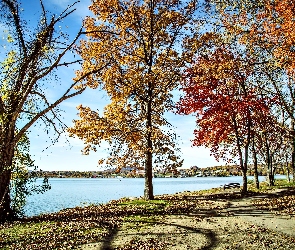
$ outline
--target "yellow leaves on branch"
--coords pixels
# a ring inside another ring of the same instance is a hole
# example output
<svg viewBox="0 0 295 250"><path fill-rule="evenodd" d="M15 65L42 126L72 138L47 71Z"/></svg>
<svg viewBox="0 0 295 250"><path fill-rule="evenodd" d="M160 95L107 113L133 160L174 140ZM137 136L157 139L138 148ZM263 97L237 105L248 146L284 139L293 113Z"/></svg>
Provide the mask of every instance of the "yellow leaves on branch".
<svg viewBox="0 0 295 250"><path fill-rule="evenodd" d="M221 16L227 32L235 39L238 37L239 42L247 47L252 54L255 54L255 48L258 48L266 50L273 55L276 62L274 62L275 66L284 68L291 73L295 68L295 51L294 47L295 35L295 31L294 27L295 23L295 3L291 0L276 0L274 1L265 1L263 8L258 11L254 14L250 14L242 10L237 14L225 13L225 11L221 11Z"/></svg>
<svg viewBox="0 0 295 250"><path fill-rule="evenodd" d="M184 25L189 19L184 13L184 9L177 11L183 3L174 0L140 1L133 0L129 1L105 0L107 1L93 1L90 9L96 17L89 17L85 19L84 24L88 39L80 42L80 54L83 60L82 68L77 73L77 78L96 69L101 69L98 73L89 75L86 80L78 88L87 86L91 88L101 88L106 91L110 99L110 103L105 107L102 114L87 107L79 106L80 120L74 120L74 127L69 129L70 135L82 139L86 145L85 149L86 153L104 140L109 141L111 154L108 160L98 162L104 164L138 164L143 161L145 154L150 153L162 155L166 154L162 148L174 146L172 133L162 130L168 123L163 116L165 112L172 108L171 93L178 85L181 78L181 68L185 65L182 55L176 51L178 38ZM168 155L172 155L171 149Z"/></svg>

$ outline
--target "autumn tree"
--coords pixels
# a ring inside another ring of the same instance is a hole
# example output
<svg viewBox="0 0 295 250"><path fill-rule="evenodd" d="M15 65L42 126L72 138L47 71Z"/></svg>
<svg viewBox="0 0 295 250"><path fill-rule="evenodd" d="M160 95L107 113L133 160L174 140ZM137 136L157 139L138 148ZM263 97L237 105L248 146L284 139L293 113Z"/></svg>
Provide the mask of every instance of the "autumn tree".
<svg viewBox="0 0 295 250"><path fill-rule="evenodd" d="M57 84L57 79L55 73L57 68L68 66L77 62L80 60L65 61L65 55L72 50L75 43L82 34L82 28L77 31L77 36L70 40L67 38L66 34L61 31L60 26L63 21L75 11L75 4L68 7L59 15L52 15L46 11L44 4L40 0L40 8L41 12L40 19L35 22L35 28L28 26L23 14L19 1L11 0L3 0L0 2L1 12L0 18L3 25L7 28L6 39L7 43L2 47L1 54L2 64L1 62L0 87L0 222L13 218L14 213L11 204L10 181L11 183L12 173L16 171L14 162L14 158L17 153L16 148L21 139L26 136L30 129L37 121L44 122L47 129L52 128L59 134L64 128L59 113L58 105L64 101L83 92L85 88L74 89L80 79L76 79L73 83L70 79L68 84L64 83L62 85L64 92L59 93L59 97L54 100L48 96L48 89L53 89Z"/></svg>
<svg viewBox="0 0 295 250"><path fill-rule="evenodd" d="M295 82L295 65L294 61L295 57L294 42L295 33L294 29L295 21L295 2L288 0L281 1L267 1L266 3L265 10L256 18L259 18L261 23L261 27L258 33L258 28L254 29L255 33L261 36L261 32L265 32L262 41L262 45L258 45L266 50L271 51L274 61L272 65L267 67L269 70L267 76L275 91L279 99L282 110L287 116L289 120L289 125L286 129L286 133L291 135L290 142L292 150L291 155L291 162L293 177L293 182L295 182L294 176L295 170L295 112L294 108L295 102L295 90L294 86ZM269 72L276 72L275 76ZM256 41L257 36L253 37ZM264 48L266 44L268 47Z"/></svg>
<svg viewBox="0 0 295 250"><path fill-rule="evenodd" d="M193 3L189 4L175 0L147 0L143 1L129 0L109 0L107 1L94 1L90 7L95 17L89 17L85 20L84 25L88 34L88 39L82 42L80 48L80 54L84 60L80 75L92 69L100 68L107 60L112 62L101 74L91 75L85 82L81 83L81 87L101 88L105 90L111 101L101 113L88 107L79 106L80 120L75 120L73 128L69 129L70 135L79 137L86 145L84 152L88 153L104 140L110 144L110 157L99 162L119 168L126 166L145 167L145 183L144 198L149 199L154 199L152 180L154 167L177 168L182 162L177 154L176 145L176 137L164 115L173 108L172 91L178 86L181 75L181 68L185 65L180 50L180 41L188 25L190 18L196 7Z"/></svg>
<svg viewBox="0 0 295 250"><path fill-rule="evenodd" d="M184 114L196 114L196 128L194 132L195 138L193 141L193 146L205 146L209 148L214 156L218 159L223 159L231 162L236 158L238 159L240 168L243 174L243 192L247 192L247 173L250 148L252 139L263 115L268 113L269 107L266 99L259 96L255 90L249 83L252 75L253 69L251 65L251 58L245 58L243 54L240 54L233 44L225 44L223 39L218 34L208 32L203 35L195 43L202 47L207 44L211 46L210 50L203 51L196 55L196 59L193 65L187 71L182 89L185 93L178 105L178 112Z"/></svg>
<svg viewBox="0 0 295 250"><path fill-rule="evenodd" d="M292 155L291 160L292 172L294 172L295 166L295 129L294 98L295 94L294 89L294 58L295 54L294 45L294 27L295 3L289 0L277 1L258 1L252 2L249 6L249 1L224 0L216 4L225 21L224 24L233 36L240 41L241 45L246 47L251 53L259 58L259 65L257 62L256 74L262 81L257 79L266 95L276 96L279 100L277 109L284 115L278 115L285 118L279 123L284 124L285 134L290 134L290 145L292 148Z"/></svg>

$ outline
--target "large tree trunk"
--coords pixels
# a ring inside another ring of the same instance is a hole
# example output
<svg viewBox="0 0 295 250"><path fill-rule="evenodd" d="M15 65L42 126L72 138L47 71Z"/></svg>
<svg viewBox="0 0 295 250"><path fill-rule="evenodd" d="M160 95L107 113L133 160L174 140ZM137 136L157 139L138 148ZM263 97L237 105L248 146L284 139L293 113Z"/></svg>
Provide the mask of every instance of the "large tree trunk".
<svg viewBox="0 0 295 250"><path fill-rule="evenodd" d="M3 143L3 141L9 142L10 141L11 142L12 140L8 140L7 137L1 142L2 144L2 148L0 152L0 206L0 222L5 222L5 221L13 219L14 215L13 211L11 208L10 188L11 174L11 169L13 158L14 152L14 148L13 143ZM7 136L9 136L9 133L7 133Z"/></svg>
<svg viewBox="0 0 295 250"><path fill-rule="evenodd" d="M11 178L11 173L10 169L8 170L3 170L0 175L0 222L3 222L9 220L13 218L13 210L12 212L10 201L11 201L10 196L10 191L9 187Z"/></svg>
<svg viewBox="0 0 295 250"><path fill-rule="evenodd" d="M10 121L9 125L3 127L0 139L0 146L1 144L0 151L0 222L4 222L10 220L14 218L14 213L11 207L10 185L12 168L14 153L15 142L14 141L14 134L15 128L14 124Z"/></svg>
<svg viewBox="0 0 295 250"><path fill-rule="evenodd" d="M154 199L153 191L153 187L152 178L153 178L152 171L152 153L147 153L146 156L145 174L145 184L144 193L144 197L146 200L150 200Z"/></svg>
<svg viewBox="0 0 295 250"><path fill-rule="evenodd" d="M242 185L242 192L243 194L247 193L247 165L243 160L243 156L241 148L238 143L238 145L239 159L240 164L240 168L242 171L243 182Z"/></svg>
<svg viewBox="0 0 295 250"><path fill-rule="evenodd" d="M150 200L154 199L153 190L153 185L152 180L153 176L152 167L152 151L153 147L152 140L152 104L151 99L147 104L147 148L146 153L145 172L145 182L144 193L144 197L146 200ZM152 95L152 91L150 89L149 93L150 97Z"/></svg>

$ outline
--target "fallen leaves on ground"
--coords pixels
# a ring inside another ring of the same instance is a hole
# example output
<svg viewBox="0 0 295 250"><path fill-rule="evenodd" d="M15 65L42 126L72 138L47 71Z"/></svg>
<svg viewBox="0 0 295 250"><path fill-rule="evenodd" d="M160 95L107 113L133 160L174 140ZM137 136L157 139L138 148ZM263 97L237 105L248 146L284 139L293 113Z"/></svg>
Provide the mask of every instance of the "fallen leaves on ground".
<svg viewBox="0 0 295 250"><path fill-rule="evenodd" d="M228 205L229 200L242 197L240 193L236 193L211 194L199 196L193 193L189 193L178 195L167 195L157 196L157 199L153 201L147 201L140 199L130 199L126 198L118 200L102 205L95 205L62 210L58 213L46 214L0 225L0 249L72 249L84 244L99 242L115 236L124 223L130 227L136 227L136 223L140 226L145 222L157 224L161 223L159 218L166 217L172 215L188 215L196 221L200 222L224 216L222 212ZM294 215L295 193L290 193L280 196L275 196L263 199L257 199L254 204L262 209L270 209ZM167 242L155 239L135 239L131 240L116 250L140 249L164 249ZM250 231L249 235L256 235L255 237L251 237L255 242L261 240L259 234ZM260 234L264 229L259 229ZM140 222L142 217L144 221ZM223 231L226 232L226 226ZM214 202L218 199L218 203Z"/></svg>
<svg viewBox="0 0 295 250"><path fill-rule="evenodd" d="M295 218L295 190L287 190L278 195L274 195L266 198L258 199L254 200L253 203L256 207L260 209L273 211L277 213L278 214L294 216Z"/></svg>
<svg viewBox="0 0 295 250"><path fill-rule="evenodd" d="M202 200L167 200L161 203L146 202L141 205L131 203L129 199L121 199L116 201L112 201L108 204L102 205L83 207L78 207L70 209L64 209L57 213L45 214L38 216L24 219L18 222L3 224L0 228L0 248L3 249L67 249L72 248L78 245L99 241L113 234L115 228L119 228L125 216L136 216L167 215L184 213L185 214L207 210L212 210L213 202ZM134 243L149 246L152 242L148 241L143 244L142 242ZM153 244L160 246L153 249L161 249L161 243L154 241ZM215 207L215 209L223 209L220 207ZM148 248L136 248L139 249L150 249ZM123 248L126 249L135 249L133 248Z"/></svg>
<svg viewBox="0 0 295 250"><path fill-rule="evenodd" d="M168 245L164 242L162 242L156 239L151 238L146 240L132 239L129 243L122 247L117 247L113 249L116 250L151 250L151 249L155 250L159 250L166 249L164 248Z"/></svg>

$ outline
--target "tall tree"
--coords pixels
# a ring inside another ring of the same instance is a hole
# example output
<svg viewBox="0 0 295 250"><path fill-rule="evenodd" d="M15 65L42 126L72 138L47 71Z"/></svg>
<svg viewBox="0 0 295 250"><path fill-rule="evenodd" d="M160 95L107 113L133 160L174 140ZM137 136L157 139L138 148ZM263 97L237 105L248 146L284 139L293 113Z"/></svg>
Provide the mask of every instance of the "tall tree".
<svg viewBox="0 0 295 250"><path fill-rule="evenodd" d="M59 116L58 105L65 100L82 93L85 88L74 89L80 79L77 79L73 82L63 84L65 91L60 93L60 97L55 100L48 97L48 88L54 88L57 83L54 73L57 68L70 65L78 62L80 60L65 61L64 57L73 47L75 43L82 34L82 27L77 33L77 35L71 42L67 37L60 29L61 22L75 11L74 4L70 6L59 15L52 15L46 11L42 1L40 1L41 16L38 17L35 28L28 26L23 14L19 1L13 0L0 0L1 14L1 22L7 27L7 43L1 50L3 62L1 63L0 84L0 222L10 219L12 219L14 213L11 205L10 182L12 177L14 156L17 152L15 150L19 141L37 121L43 121L47 128L51 127L59 134L64 128L63 124ZM80 78L85 77L81 75Z"/></svg>
<svg viewBox="0 0 295 250"><path fill-rule="evenodd" d="M285 120L280 122L285 126L285 133L290 135L290 144L292 148L292 155L291 159L292 172L295 172L295 115L294 111L295 99L295 91L294 87L295 79L295 70L294 57L295 59L294 40L295 34L294 30L295 2L290 0L274 1L259 1L250 7L245 5L249 1L230 1L224 0L219 7L224 18L226 28L230 30L231 34L239 40L243 46L247 47L249 51L259 57L259 63L256 68L256 74L260 79L264 79L264 83L259 87L264 90L264 94L276 96L278 99L279 108L282 112Z"/></svg>
<svg viewBox="0 0 295 250"><path fill-rule="evenodd" d="M178 105L178 112L185 114L197 113L197 127L194 132L195 136L194 143L195 146L205 146L211 149L212 154L218 159L223 158L226 160L237 158L243 174L243 192L247 192L247 175L248 163L251 139L253 138L255 128L263 116L260 114L267 113L269 109L266 100L260 97L248 83L251 77L253 69L249 61L238 54L236 50L223 44L212 49L205 54L198 56L194 64L187 72L183 85L184 96L180 101ZM205 41L209 37L222 41L217 35L208 33L203 35ZM213 40L210 40L211 46Z"/></svg>
<svg viewBox="0 0 295 250"><path fill-rule="evenodd" d="M79 106L81 120L75 120L73 128L69 129L70 135L77 136L84 141L86 146L83 152L87 153L103 140L109 142L111 151L110 157L99 162L118 166L118 168L132 165L136 167L145 166L145 182L144 197L149 200L154 198L152 181L153 173L153 167L165 167L175 168L182 163L176 151L175 136L168 121L164 118L164 114L173 108L172 91L178 86L181 75L181 68L185 65L180 52L180 40L184 34L192 13L197 9L195 5L176 0L109 0L107 1L93 1L90 10L94 13L95 18L88 17L84 23L88 36L88 40L81 42L80 53L84 61L80 74L87 72L91 69L99 68L107 61L112 61L111 65L104 69L102 73L88 77L86 82L81 83L81 87L88 86L92 88L100 87L106 91L111 101L105 108L102 114L87 107Z"/></svg>

